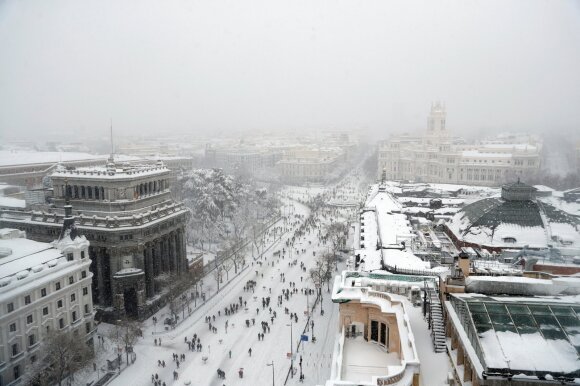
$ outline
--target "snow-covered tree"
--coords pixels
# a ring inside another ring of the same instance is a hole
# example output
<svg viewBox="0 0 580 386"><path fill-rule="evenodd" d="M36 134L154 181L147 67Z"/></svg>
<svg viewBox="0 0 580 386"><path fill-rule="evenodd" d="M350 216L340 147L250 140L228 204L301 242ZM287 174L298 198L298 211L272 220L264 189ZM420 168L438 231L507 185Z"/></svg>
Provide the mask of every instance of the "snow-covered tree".
<svg viewBox="0 0 580 386"><path fill-rule="evenodd" d="M27 384L43 385L53 385L55 382L60 386L62 385L62 381L66 376L70 377L74 377L74 373L88 364L94 355L91 349L82 338L70 331L65 332L61 331L52 330L43 338L40 349L37 355L37 360L29 367L27 367L26 380Z"/></svg>

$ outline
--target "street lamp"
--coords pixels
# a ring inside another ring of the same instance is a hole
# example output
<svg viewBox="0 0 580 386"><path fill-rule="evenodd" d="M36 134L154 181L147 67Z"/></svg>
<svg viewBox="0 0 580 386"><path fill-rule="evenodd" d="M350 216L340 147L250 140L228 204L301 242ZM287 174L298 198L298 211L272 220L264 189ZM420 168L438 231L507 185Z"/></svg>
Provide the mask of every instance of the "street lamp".
<svg viewBox="0 0 580 386"><path fill-rule="evenodd" d="M267 363L267 366L271 366L272 368L272 386L275 386L274 373L274 362L272 361L271 363Z"/></svg>
<svg viewBox="0 0 580 386"><path fill-rule="evenodd" d="M292 322L292 318L290 321L290 324L287 324L287 326L290 326L290 335L291 353L290 351L291 357L291 377L293 378L294 373L293 368L293 342L292 329L293 325Z"/></svg>

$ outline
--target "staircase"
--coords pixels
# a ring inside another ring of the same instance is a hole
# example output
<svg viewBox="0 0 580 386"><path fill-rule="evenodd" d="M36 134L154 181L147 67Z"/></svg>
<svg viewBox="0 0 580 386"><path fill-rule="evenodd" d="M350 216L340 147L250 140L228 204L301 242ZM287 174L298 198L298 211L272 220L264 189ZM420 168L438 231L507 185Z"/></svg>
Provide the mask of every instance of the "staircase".
<svg viewBox="0 0 580 386"><path fill-rule="evenodd" d="M437 286L432 281L428 280L426 283L425 288L429 302L430 325L433 344L435 352L438 353L446 351L446 344L445 327L442 307Z"/></svg>

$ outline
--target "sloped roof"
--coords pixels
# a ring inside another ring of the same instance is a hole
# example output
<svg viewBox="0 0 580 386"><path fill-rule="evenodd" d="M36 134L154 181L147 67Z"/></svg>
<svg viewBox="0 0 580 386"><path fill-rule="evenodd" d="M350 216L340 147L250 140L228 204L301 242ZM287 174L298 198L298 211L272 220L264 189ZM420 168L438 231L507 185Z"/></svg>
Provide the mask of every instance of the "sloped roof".
<svg viewBox="0 0 580 386"><path fill-rule="evenodd" d="M541 378L549 374L554 377L562 376L573 378L580 378L580 305L549 301L532 301L528 298L502 298L483 296L468 296L454 295L451 302L458 313L463 315L462 322L464 328L473 332L469 338L475 346L480 348L476 353L488 372L501 372L508 371L513 374L524 374L528 376L537 376Z"/></svg>
<svg viewBox="0 0 580 386"><path fill-rule="evenodd" d="M466 206L454 216L448 225L449 229L460 239L464 241L486 246L511 247L522 247L526 245L533 247L545 247L549 244L564 242L568 245L575 245L580 246L580 221L573 216L549 204L536 200L508 200L498 197L481 199Z"/></svg>

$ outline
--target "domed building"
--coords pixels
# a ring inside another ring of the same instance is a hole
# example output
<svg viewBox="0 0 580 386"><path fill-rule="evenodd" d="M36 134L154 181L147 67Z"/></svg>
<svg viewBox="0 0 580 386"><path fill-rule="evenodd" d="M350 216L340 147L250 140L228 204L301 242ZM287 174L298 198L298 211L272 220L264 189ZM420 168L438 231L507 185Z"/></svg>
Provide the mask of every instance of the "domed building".
<svg viewBox="0 0 580 386"><path fill-rule="evenodd" d="M520 249L526 247L536 249L546 248L550 246L561 249L565 254L576 255L580 254L580 221L575 217L549 204L543 202L536 198L536 188L523 183L519 182L503 186L500 197L485 198L466 206L453 217L446 225L447 233L458 247L470 247L485 248L491 251L500 251L507 248L512 249Z"/></svg>

